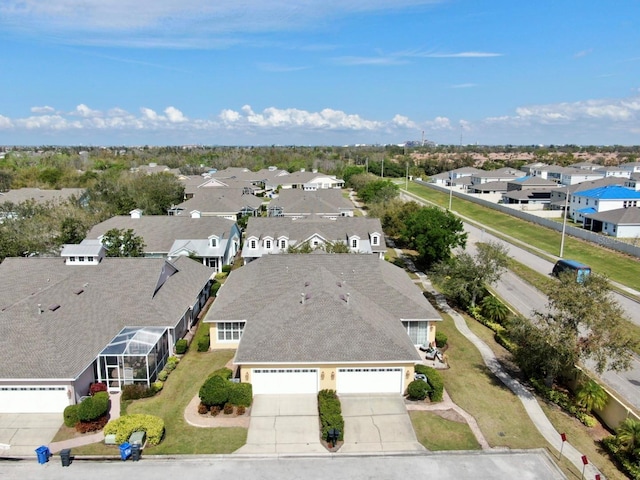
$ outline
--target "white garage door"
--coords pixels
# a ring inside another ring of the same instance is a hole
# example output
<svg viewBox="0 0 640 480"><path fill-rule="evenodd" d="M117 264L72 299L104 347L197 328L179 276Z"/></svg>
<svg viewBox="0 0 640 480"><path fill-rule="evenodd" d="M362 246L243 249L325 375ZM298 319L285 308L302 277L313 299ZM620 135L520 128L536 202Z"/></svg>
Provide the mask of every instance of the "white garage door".
<svg viewBox="0 0 640 480"><path fill-rule="evenodd" d="M402 393L402 386L403 368L395 367L397 368L339 368L337 375L337 393Z"/></svg>
<svg viewBox="0 0 640 480"><path fill-rule="evenodd" d="M318 373L317 369L252 369L251 380L253 390L253 394L314 394L318 392Z"/></svg>
<svg viewBox="0 0 640 480"><path fill-rule="evenodd" d="M0 413L61 413L70 403L67 393L67 388L63 386L26 386L14 387L4 386L0 388Z"/></svg>

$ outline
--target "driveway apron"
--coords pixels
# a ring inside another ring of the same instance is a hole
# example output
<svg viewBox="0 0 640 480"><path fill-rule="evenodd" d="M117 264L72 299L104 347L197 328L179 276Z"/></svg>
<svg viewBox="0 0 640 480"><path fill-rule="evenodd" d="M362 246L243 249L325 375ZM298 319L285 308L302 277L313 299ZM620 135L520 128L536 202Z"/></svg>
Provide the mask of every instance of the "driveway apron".
<svg viewBox="0 0 640 480"><path fill-rule="evenodd" d="M48 445L56 434L63 423L62 413L29 414L21 413L2 413L0 416L0 457L29 457L36 458L35 449L43 445Z"/></svg>
<svg viewBox="0 0 640 480"><path fill-rule="evenodd" d="M295 453L328 453L320 443L319 421L316 395L304 395L258 395L254 396L249 427L246 444L235 452L242 454Z"/></svg>
<svg viewBox="0 0 640 480"><path fill-rule="evenodd" d="M346 440L338 452L342 453L397 452L418 452L425 451L424 447L418 442L403 399L400 395L375 395L341 395L340 399L345 425L344 439Z"/></svg>

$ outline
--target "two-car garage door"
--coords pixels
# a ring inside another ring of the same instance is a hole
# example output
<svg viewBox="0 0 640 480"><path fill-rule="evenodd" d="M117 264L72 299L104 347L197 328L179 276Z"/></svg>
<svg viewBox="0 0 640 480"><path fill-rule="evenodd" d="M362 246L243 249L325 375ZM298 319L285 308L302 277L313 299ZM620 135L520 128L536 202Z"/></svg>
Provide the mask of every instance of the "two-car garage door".
<svg viewBox="0 0 640 480"><path fill-rule="evenodd" d="M317 393L319 388L318 381L318 369L252 369L251 381L253 389L253 394L313 394Z"/></svg>
<svg viewBox="0 0 640 480"><path fill-rule="evenodd" d="M359 367L357 368L338 368L336 378L336 389L338 394L359 393L403 393L403 379L404 369L400 367L391 367L367 368ZM318 369L304 368L274 369L252 369L251 380L254 394L316 394L319 389L319 374Z"/></svg>
<svg viewBox="0 0 640 480"><path fill-rule="evenodd" d="M395 367L397 368L339 368L337 372L337 392L340 394L355 393L402 393L403 368Z"/></svg>
<svg viewBox="0 0 640 480"><path fill-rule="evenodd" d="M0 413L61 413L70 403L67 393L67 388L63 386L24 386L16 387L2 386L0 389Z"/></svg>

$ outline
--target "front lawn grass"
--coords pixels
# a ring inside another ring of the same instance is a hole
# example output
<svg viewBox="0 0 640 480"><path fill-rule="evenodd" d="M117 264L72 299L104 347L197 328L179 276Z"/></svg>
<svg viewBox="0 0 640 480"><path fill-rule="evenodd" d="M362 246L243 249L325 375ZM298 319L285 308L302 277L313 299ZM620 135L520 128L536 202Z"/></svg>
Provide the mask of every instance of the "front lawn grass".
<svg viewBox="0 0 640 480"><path fill-rule="evenodd" d="M123 414L143 413L159 416L165 421L165 436L162 442L157 446L145 448L144 453L156 455L179 454L224 454L231 453L246 443L247 429L238 427L228 428L200 428L189 425L184 419L185 409L209 374L218 369L224 367L234 354L232 349L202 353L191 351L184 356L178 366L170 375L161 392L154 397L123 403ZM118 450L100 443L73 449L73 453L85 455L120 455Z"/></svg>
<svg viewBox="0 0 640 480"><path fill-rule="evenodd" d="M418 441L426 448L431 451L460 450L477 450L481 448L477 442L473 433L467 423L464 423L446 419L437 414L427 411L410 411L409 413Z"/></svg>
<svg viewBox="0 0 640 480"><path fill-rule="evenodd" d="M558 255L561 241L561 233L520 219L489 208L478 205L460 198L452 197L452 210L481 224L495 229L504 234L514 238L554 256ZM566 234L563 256L589 264L596 272L604 274L612 280L640 291L640 262L636 258L586 242L570 236ZM410 183L408 191L440 206L446 208L449 200L449 194L414 183Z"/></svg>

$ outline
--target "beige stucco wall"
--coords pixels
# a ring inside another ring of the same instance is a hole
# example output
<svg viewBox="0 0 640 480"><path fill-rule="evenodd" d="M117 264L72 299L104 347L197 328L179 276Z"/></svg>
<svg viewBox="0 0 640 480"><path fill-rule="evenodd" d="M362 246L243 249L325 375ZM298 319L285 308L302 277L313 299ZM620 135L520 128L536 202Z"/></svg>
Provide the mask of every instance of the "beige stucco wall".
<svg viewBox="0 0 640 480"><path fill-rule="evenodd" d="M336 390L337 384L337 368L373 368L400 367L404 368L403 391L406 390L407 386L414 378L414 363L384 364L301 364L290 365L292 364L281 365L271 364L244 366L240 366L240 376L241 382L251 383L251 369L298 369L302 368L307 369L318 369L319 373L319 390L327 389Z"/></svg>

